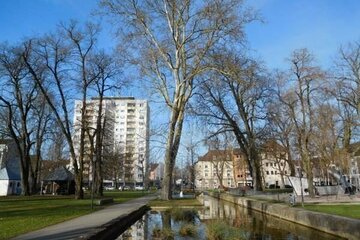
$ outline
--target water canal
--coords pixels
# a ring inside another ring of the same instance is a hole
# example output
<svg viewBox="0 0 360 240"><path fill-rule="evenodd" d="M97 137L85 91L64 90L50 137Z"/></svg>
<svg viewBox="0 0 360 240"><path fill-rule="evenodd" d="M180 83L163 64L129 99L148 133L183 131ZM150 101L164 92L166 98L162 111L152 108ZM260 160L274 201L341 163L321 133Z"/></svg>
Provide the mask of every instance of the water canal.
<svg viewBox="0 0 360 240"><path fill-rule="evenodd" d="M255 211L249 210L240 206L224 201L213 198L209 196L205 196L204 201L204 208L197 210L197 215L186 222L179 220L167 211L158 211L152 210L148 212L130 228L116 239L122 240L165 239L185 240L196 239L215 239L207 236L210 232L213 236L222 232L225 234L223 239L265 239L269 240L276 239L298 240L313 239L340 239L338 237L331 235L306 227L286 221ZM180 230L183 226L188 224L192 225L196 232L185 236L181 235ZM156 238L156 233L162 229L168 229L171 228L171 233L169 238L162 237Z"/></svg>

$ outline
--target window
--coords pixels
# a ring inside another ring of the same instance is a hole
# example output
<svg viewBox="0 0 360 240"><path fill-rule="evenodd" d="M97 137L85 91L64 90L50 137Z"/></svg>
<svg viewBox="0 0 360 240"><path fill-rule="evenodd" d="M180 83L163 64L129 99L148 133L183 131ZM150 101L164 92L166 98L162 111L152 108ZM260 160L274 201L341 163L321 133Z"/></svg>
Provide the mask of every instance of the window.
<svg viewBox="0 0 360 240"><path fill-rule="evenodd" d="M269 175L269 171L266 171L266 174Z"/></svg>
<svg viewBox="0 0 360 240"><path fill-rule="evenodd" d="M266 163L266 167L268 167L269 163Z"/></svg>
<svg viewBox="0 0 360 240"><path fill-rule="evenodd" d="M271 171L271 175L274 175L274 173L275 172Z"/></svg>
<svg viewBox="0 0 360 240"><path fill-rule="evenodd" d="M209 176L207 175L209 174L205 173L205 177Z"/></svg>
<svg viewBox="0 0 360 240"><path fill-rule="evenodd" d="M208 168L208 165L205 165L205 168Z"/></svg>
<svg viewBox="0 0 360 240"><path fill-rule="evenodd" d="M271 168L273 165L273 163L270 163Z"/></svg>

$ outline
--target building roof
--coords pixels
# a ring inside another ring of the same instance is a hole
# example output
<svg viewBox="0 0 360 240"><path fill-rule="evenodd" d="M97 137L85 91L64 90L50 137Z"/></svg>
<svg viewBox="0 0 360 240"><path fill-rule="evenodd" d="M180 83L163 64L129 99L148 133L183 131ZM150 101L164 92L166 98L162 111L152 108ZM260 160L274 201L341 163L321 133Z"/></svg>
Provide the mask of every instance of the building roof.
<svg viewBox="0 0 360 240"><path fill-rule="evenodd" d="M7 167L0 169L0 180L21 180L20 171L20 169L16 168L12 168Z"/></svg>
<svg viewBox="0 0 360 240"><path fill-rule="evenodd" d="M62 166L57 168L54 171L47 175L44 179L46 181L70 181L74 180L74 176L66 167Z"/></svg>
<svg viewBox="0 0 360 240"><path fill-rule="evenodd" d="M226 155L230 155L228 156L230 157L231 150L209 150L204 156L200 157L199 156L199 161L211 161L222 160L227 157L226 156ZM231 160L229 157L229 161Z"/></svg>
<svg viewBox="0 0 360 240"><path fill-rule="evenodd" d="M158 163L151 163L150 166L150 171L154 171L159 165Z"/></svg>

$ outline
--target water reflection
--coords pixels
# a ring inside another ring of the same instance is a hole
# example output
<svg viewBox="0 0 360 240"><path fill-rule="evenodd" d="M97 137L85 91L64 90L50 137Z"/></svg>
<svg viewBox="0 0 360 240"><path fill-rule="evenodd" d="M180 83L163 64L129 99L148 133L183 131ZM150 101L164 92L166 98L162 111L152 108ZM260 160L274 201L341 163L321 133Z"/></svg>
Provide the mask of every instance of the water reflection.
<svg viewBox="0 0 360 240"><path fill-rule="evenodd" d="M315 239L340 239L336 237L296 224L292 223L254 211L241 207L231 203L215 199L205 195L204 200L204 208L198 211L198 217L191 223L196 226L197 231L197 235L193 237L183 237L179 235L179 230L184 223L180 221L176 221L168 212L162 211L150 211L146 214L130 228L116 239L126 240L135 240L154 239L153 235L154 229L160 229L171 228L174 235L172 239L178 240L187 239L200 239L198 240L206 239L206 225L211 223L214 219L219 219L238 229L240 238L234 239L285 239L292 240Z"/></svg>
<svg viewBox="0 0 360 240"><path fill-rule="evenodd" d="M137 222L121 235L116 240L137 240L154 239L153 233L158 229L171 229L174 235L173 240L187 240L194 239L205 240L205 226L198 217L194 218L191 224L195 225L197 230L197 234L193 237L184 237L180 236L179 231L184 222L175 220L173 216L169 212L165 211L149 211Z"/></svg>

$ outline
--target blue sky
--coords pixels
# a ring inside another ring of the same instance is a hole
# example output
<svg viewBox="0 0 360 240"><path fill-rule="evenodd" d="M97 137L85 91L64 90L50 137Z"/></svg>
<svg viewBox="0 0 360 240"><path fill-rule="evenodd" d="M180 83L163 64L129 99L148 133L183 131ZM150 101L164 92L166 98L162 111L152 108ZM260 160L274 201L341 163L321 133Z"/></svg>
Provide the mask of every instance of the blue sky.
<svg viewBox="0 0 360 240"><path fill-rule="evenodd" d="M326 68L330 67L339 45L354 41L360 40L360 0L248 0L247 4L259 10L264 19L265 23L253 23L246 27L246 31L249 43L253 53L264 61L269 69L287 67L285 60L293 50L306 47L313 52L321 65ZM17 42L27 36L40 35L53 30L60 21L67 21L72 18L81 21L98 19L90 14L97 6L97 0L0 0L0 42L7 41L11 43ZM103 35L100 41L102 47L110 48L116 41L111 34L112 29L106 23L103 28ZM143 93L135 90L126 93L141 98L148 98ZM162 109L152 107L153 116L159 115Z"/></svg>
<svg viewBox="0 0 360 240"><path fill-rule="evenodd" d="M351 41L360 40L360 29L359 25L360 15L360 1L355 0L248 0L247 4L259 10L264 18L265 23L252 23L246 28L249 43L255 54L264 60L270 68L283 68L284 60L294 49L307 47L314 53L323 66L328 66L340 45ZM91 13L97 6L97 0L0 0L0 41L16 42L27 36L42 34L52 30L61 21L66 21L70 19L76 19L80 21L96 19ZM107 47L116 41L110 34L111 30L104 26L104 36L101 40L102 46Z"/></svg>
<svg viewBox="0 0 360 240"><path fill-rule="evenodd" d="M330 65L340 44L345 44L351 41L360 40L360 30L359 26L360 16L360 1L356 0L258 0L254 1L248 1L249 4L260 10L265 22L264 24L258 23L252 24L247 28L247 32L250 44L257 54L263 58L268 66L272 68L281 68L284 63L284 59L295 49L306 47L312 51L318 59L320 64L326 67Z"/></svg>

